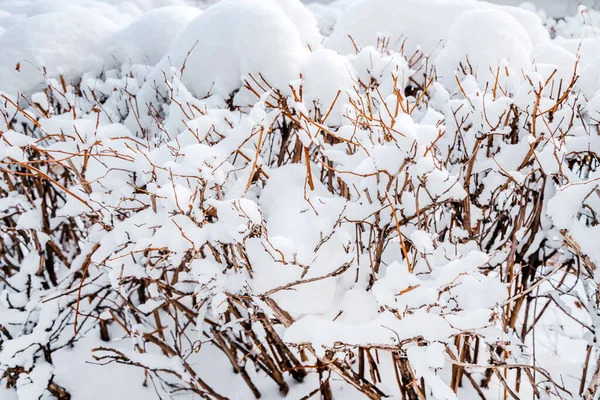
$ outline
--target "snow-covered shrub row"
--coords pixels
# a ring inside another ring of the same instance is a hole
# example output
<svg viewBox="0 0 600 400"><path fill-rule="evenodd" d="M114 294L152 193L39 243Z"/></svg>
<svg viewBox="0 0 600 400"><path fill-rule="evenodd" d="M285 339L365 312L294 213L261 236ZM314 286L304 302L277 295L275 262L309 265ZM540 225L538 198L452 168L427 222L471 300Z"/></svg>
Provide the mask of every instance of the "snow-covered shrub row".
<svg viewBox="0 0 600 400"><path fill-rule="evenodd" d="M86 381L96 379L58 362L67 351L99 364L99 371L122 363L144 374L130 385L150 385L160 398L277 398L277 391L292 398L401 398L405 399L595 398L600 382L600 362L596 332L599 319L597 264L600 260L598 244L600 80L595 22L600 14L581 8L578 15L556 22L528 10L466 0L365 0L307 7L294 0L225 0L203 10L180 4L159 8L101 3L44 3L48 9L15 5L0 22L0 134L0 369L6 395L24 399L43 398L76 399Z"/></svg>

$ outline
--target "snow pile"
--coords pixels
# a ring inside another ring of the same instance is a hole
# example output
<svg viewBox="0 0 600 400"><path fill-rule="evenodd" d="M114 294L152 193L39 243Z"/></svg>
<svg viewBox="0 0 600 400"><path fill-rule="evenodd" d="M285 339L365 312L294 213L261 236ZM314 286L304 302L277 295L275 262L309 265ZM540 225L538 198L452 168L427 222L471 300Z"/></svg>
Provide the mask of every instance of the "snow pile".
<svg viewBox="0 0 600 400"><path fill-rule="evenodd" d="M386 37L392 49L398 50L403 46L407 55L411 55L417 49L428 55L433 55L442 48L450 32L457 21L464 13L479 10L502 11L511 15L527 32L530 39L535 45L547 40L548 34L542 27L535 15L523 9L512 7L504 7L473 0L446 1L442 0L409 0L398 2L391 0L358 0L350 4L341 14L330 37L326 41L325 45L343 53L353 53L355 45L362 46L375 44L378 38ZM498 17L505 21L507 17Z"/></svg>
<svg viewBox="0 0 600 400"><path fill-rule="evenodd" d="M282 8L275 5L256 0L248 1L232 0L219 3L208 9L190 24L174 43L168 60L172 65L189 69L183 75L183 81L193 93L202 98L213 93L227 95L242 85L241 76L251 74L264 74L265 78L280 88L299 74L299 60L310 37L304 37L300 31ZM207 36L213 40L205 40Z"/></svg>
<svg viewBox="0 0 600 400"><path fill-rule="evenodd" d="M587 8L559 23L541 18L530 6L515 8L467 0L364 0L306 7L296 0L225 0L201 9L176 2L90 3L91 12L81 2L2 5L0 44L0 123L0 368L7 395L20 399L86 397L85 382L97 376L63 370L73 360L94 360L102 371L128 371L134 395L146 399L145 382L163 399L185 394L211 399L264 397L323 398L494 399L509 395L515 398L594 398L600 384L598 341L598 211L600 95L593 21L599 16Z"/></svg>
<svg viewBox="0 0 600 400"><path fill-rule="evenodd" d="M101 71L105 55L104 51L108 38L118 29L113 22L100 14L85 10L69 11L51 12L33 16L25 19L8 28L0 37L0 45L3 50L0 56L0 73L3 77L0 90L10 93L19 92L27 92L44 83L46 75L54 76L63 75L69 78L74 78L87 71Z"/></svg>
<svg viewBox="0 0 600 400"><path fill-rule="evenodd" d="M117 32L112 40L113 46L110 50L110 54L114 57L118 65L123 63L156 65L169 50L174 41L185 28L189 22L195 18L200 12L198 8L183 6L169 6L155 9L146 13L123 29Z"/></svg>

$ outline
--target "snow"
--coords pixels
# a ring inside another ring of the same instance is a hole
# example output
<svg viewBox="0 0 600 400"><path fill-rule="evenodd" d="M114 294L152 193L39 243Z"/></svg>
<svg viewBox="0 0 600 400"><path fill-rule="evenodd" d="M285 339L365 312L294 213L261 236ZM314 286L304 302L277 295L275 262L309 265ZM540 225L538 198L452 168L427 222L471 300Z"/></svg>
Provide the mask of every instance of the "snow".
<svg viewBox="0 0 600 400"><path fill-rule="evenodd" d="M64 75L68 80L90 70L101 70L104 61L103 52L105 51L106 41L118 27L108 18L91 11L71 10L61 12L51 12L27 18L6 30L0 37L0 45L3 49L0 59L0 73L3 77L0 90L7 93L28 92L45 82L45 73L51 76Z"/></svg>
<svg viewBox="0 0 600 400"><path fill-rule="evenodd" d="M303 82L303 95L304 101L308 104L316 103L324 116L331 109L331 118L330 123L334 125L342 124L340 117L344 112L344 106L347 102L348 94L351 90L354 82L353 78L352 67L342 56L330 49L318 49L311 53L303 66L301 71L302 75L308 77ZM342 98L335 99L341 94Z"/></svg>
<svg viewBox="0 0 600 400"><path fill-rule="evenodd" d="M134 21L124 29L117 32L112 40L113 45L109 50L111 55L119 65L127 61L133 64L147 64L152 66L158 63L169 50L174 41L185 28L201 11L196 8L187 6L168 6L151 10Z"/></svg>
<svg viewBox="0 0 600 400"><path fill-rule="evenodd" d="M200 97L215 93L227 95L240 86L242 76L257 75L261 73L269 84L282 88L298 74L300 59L304 47L303 38L300 32L282 9L276 5L259 1L226 0L211 7L190 23L173 44L169 57L164 60L180 69L185 65L182 82L195 94ZM206 36L214 39L209 41L203 40Z"/></svg>
<svg viewBox="0 0 600 400"><path fill-rule="evenodd" d="M517 75L520 70L528 69L530 62L529 56L532 50L532 42L526 30L509 14L501 11L481 9L467 11L457 18L449 30L447 42L436 60L439 75L443 80L444 84L449 85L453 83L455 71L465 69L475 75L482 86L487 82L492 84L496 79L496 75L503 73L508 66ZM505 80L504 75L500 79Z"/></svg>
<svg viewBox="0 0 600 400"><path fill-rule="evenodd" d="M103 0L7 0L0 6L0 399L60 398L64 389L73 399L222 398L328 398L366 398L501 399L505 383L520 398L577 398L581 387L597 392L598 324L600 177L600 11L567 1L534 2L457 0L341 0L306 4L296 0Z"/></svg>
<svg viewBox="0 0 600 400"><path fill-rule="evenodd" d="M527 32L534 45L547 40L548 35L541 25L540 20L534 14L522 9L498 7L485 2L466 0L443 1L439 0L409 0L401 2L390 0L379 1L375 0L359 0L350 4L341 14L330 37L326 40L325 45L343 53L354 53L354 45L363 46L375 43L378 37L389 37L392 49L399 50L402 46L402 42L406 42L404 49L406 55L410 56L418 49L427 55L434 54L442 48L442 44L446 41L453 25L464 13L475 9L504 11L512 15ZM429 17L423 19L424 14Z"/></svg>

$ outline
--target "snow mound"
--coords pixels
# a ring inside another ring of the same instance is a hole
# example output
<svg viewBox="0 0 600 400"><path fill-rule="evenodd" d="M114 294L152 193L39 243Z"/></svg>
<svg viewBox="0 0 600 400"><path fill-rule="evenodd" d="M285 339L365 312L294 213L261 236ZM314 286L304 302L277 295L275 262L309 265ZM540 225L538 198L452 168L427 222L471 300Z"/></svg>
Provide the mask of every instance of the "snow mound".
<svg viewBox="0 0 600 400"><path fill-rule="evenodd" d="M10 93L30 91L46 81L46 75L55 77L62 74L68 79L75 78L86 72L101 69L104 63L106 42L118 28L110 19L91 11L75 10L71 11L51 12L27 18L7 29L0 37L0 77L0 91Z"/></svg>
<svg viewBox="0 0 600 400"><path fill-rule="evenodd" d="M446 85L453 84L455 71L462 70L468 74L477 76L481 82L494 82L497 74L505 75L505 67L510 67L518 73L524 69L528 69L530 65L529 55L532 49L532 45L530 37L517 20L510 15L501 11L486 9L469 10L458 17L450 29L447 42L437 58L436 62L438 75L443 79Z"/></svg>
<svg viewBox="0 0 600 400"><path fill-rule="evenodd" d="M318 26L318 22L314 14L299 0L268 0L273 4L281 8L297 29L301 37L302 44L310 46L313 49L320 47L322 39Z"/></svg>
<svg viewBox="0 0 600 400"><path fill-rule="evenodd" d="M348 94L352 89L355 74L351 65L347 62L345 58L333 51L328 49L320 49L311 53L302 67L302 74L305 78L303 84L303 97L306 104L316 104L325 113L332 107L330 124L340 124L344 105L347 102ZM338 91L341 98L338 97Z"/></svg>
<svg viewBox="0 0 600 400"><path fill-rule="evenodd" d="M22 12L26 18L44 14L56 12L83 11L93 12L101 15L109 19L120 26L131 22L141 12L135 8L134 9L118 8L104 2L95 0L62 0L58 1L48 0L38 0L27 3L23 2Z"/></svg>
<svg viewBox="0 0 600 400"><path fill-rule="evenodd" d="M114 36L110 53L117 65L126 62L133 64L142 64L155 65L169 50L174 41L191 21L200 14L200 10L196 8L187 6L166 6L149 11Z"/></svg>
<svg viewBox="0 0 600 400"><path fill-rule="evenodd" d="M286 88L290 80L299 76L300 58L305 47L299 31L283 10L274 3L255 0L225 0L211 7L190 23L175 42L169 55L158 68L164 68L167 63L178 68L186 67L181 81L194 93L199 96L204 96L210 93L218 93L226 96L241 86L243 76L254 74L259 79L260 73L269 84L282 88Z"/></svg>
<svg viewBox="0 0 600 400"><path fill-rule="evenodd" d="M361 47L376 44L378 38L390 38L390 49L399 50L404 42L405 53L409 56L418 49L427 54L440 49L447 39L454 22L465 12L475 9L486 9L503 10L513 16L522 26L528 34L530 41L537 44L548 40L548 34L537 15L523 9L496 6L488 3L471 0L408 0L404 1L386 0L359 0L349 5L340 15L331 35L325 42L325 46L346 54L355 52L355 45Z"/></svg>

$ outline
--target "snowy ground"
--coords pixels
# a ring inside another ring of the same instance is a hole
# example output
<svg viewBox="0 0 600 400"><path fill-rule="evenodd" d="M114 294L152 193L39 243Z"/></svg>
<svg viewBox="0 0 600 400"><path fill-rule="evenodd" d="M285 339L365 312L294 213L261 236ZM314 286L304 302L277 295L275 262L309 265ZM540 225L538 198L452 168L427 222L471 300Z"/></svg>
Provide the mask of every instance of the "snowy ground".
<svg viewBox="0 0 600 400"><path fill-rule="evenodd" d="M544 10L549 16L560 18L569 15L575 14L579 5L583 5L592 8L596 9L600 6L600 2L597 0L533 0L525 2L520 0L492 0L491 3L513 6L518 6L524 3L528 4L532 4L538 9ZM304 0L305 3L309 3L313 2L317 3L328 4L334 2L334 0L318 0L314 1Z"/></svg>
<svg viewBox="0 0 600 400"><path fill-rule="evenodd" d="M539 9L544 10L549 16L556 17L562 17L575 14L579 5L583 5L592 8L597 9L600 4L597 0L535 0L527 2L534 5ZM524 2L517 0L494 0L493 2L497 4L514 6L518 6Z"/></svg>
<svg viewBox="0 0 600 400"><path fill-rule="evenodd" d="M579 398L593 400L600 386L598 285L600 192L600 13L597 0L538 0L520 5L518 0L354 0L304 2L296 0L232 0L187 2L183 0L6 0L0 3L0 320L0 400L61 399L62 388L75 400L172 398L251 399L260 391L263 399L327 398L328 384L335 399L403 398L405 387L418 387L412 395L434 399ZM308 369L302 382L291 371Z"/></svg>

